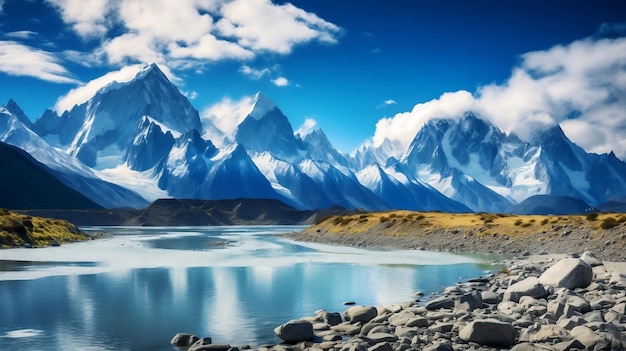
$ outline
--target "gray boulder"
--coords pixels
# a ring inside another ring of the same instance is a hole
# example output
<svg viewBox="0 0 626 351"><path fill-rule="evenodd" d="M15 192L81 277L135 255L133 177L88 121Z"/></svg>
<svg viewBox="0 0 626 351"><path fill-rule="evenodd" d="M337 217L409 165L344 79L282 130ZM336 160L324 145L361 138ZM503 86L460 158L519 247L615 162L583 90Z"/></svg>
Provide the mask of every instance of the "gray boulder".
<svg viewBox="0 0 626 351"><path fill-rule="evenodd" d="M356 323L360 322L362 323L366 323L370 321L377 316L377 309L372 306L355 306L348 309L345 313L345 319L351 323Z"/></svg>
<svg viewBox="0 0 626 351"><path fill-rule="evenodd" d="M195 343L195 342L199 340L200 339L196 336L192 334L186 333L178 333L171 339L170 343L175 346L182 347L188 347Z"/></svg>
<svg viewBox="0 0 626 351"><path fill-rule="evenodd" d="M581 259L591 266L593 267L598 266L603 264L592 252L587 250L581 255Z"/></svg>
<svg viewBox="0 0 626 351"><path fill-rule="evenodd" d="M331 326L334 326L339 324L342 323L342 319L340 314L336 312L332 312L322 311L320 314L320 316L324 322L325 323Z"/></svg>
<svg viewBox="0 0 626 351"><path fill-rule="evenodd" d="M496 292L490 291L482 291L481 293L481 297L483 302L489 304L496 304L500 302L501 301L500 297Z"/></svg>
<svg viewBox="0 0 626 351"><path fill-rule="evenodd" d="M311 322L304 320L292 320L275 328L274 331L277 336L283 340L288 343L296 343L313 339L314 335L313 326Z"/></svg>
<svg viewBox="0 0 626 351"><path fill-rule="evenodd" d="M593 271L590 265L578 258L564 258L556 263L545 271L539 278L539 280L543 285L559 287L570 289L583 288L589 286L593 277Z"/></svg>
<svg viewBox="0 0 626 351"><path fill-rule="evenodd" d="M212 344L211 338L202 338L195 342L187 351L227 351L231 349L231 346L228 344Z"/></svg>
<svg viewBox="0 0 626 351"><path fill-rule="evenodd" d="M382 342L375 344L375 345L368 348L368 351L393 351L393 347L388 343L386 342Z"/></svg>
<svg viewBox="0 0 626 351"><path fill-rule="evenodd" d="M499 321L495 319L487 319L483 320L476 320L471 322L459 331L459 337L464 340L470 342L474 342L483 345L509 347L515 343L516 336L514 327L509 323Z"/></svg>
<svg viewBox="0 0 626 351"><path fill-rule="evenodd" d="M507 288L504 294L504 301L510 301L519 302L519 299L523 296L529 296L535 298L542 298L548 295L544 287L538 278L530 277L511 285Z"/></svg>
<svg viewBox="0 0 626 351"><path fill-rule="evenodd" d="M546 325L540 325L535 327L531 327L523 331L520 336L520 341L526 342L547 343L558 342L571 339L567 330L557 325L551 324Z"/></svg>
<svg viewBox="0 0 626 351"><path fill-rule="evenodd" d="M574 338L584 344L587 349L592 349L595 345L603 340L603 338L597 334L593 330L586 326L578 326L571 329L570 333Z"/></svg>
<svg viewBox="0 0 626 351"><path fill-rule="evenodd" d="M454 349L451 344L445 343L436 343L436 344L425 346L423 349L423 351L454 351Z"/></svg>
<svg viewBox="0 0 626 351"><path fill-rule="evenodd" d="M472 291L474 292L467 293L461 296L460 300L458 301L462 304L467 304L468 308L473 311L475 309L482 307L483 303L482 297L480 292L476 291Z"/></svg>
<svg viewBox="0 0 626 351"><path fill-rule="evenodd" d="M436 298L426 303L424 307L428 310L446 309L450 309L454 307L455 303L453 299L447 296L442 296L437 298Z"/></svg>

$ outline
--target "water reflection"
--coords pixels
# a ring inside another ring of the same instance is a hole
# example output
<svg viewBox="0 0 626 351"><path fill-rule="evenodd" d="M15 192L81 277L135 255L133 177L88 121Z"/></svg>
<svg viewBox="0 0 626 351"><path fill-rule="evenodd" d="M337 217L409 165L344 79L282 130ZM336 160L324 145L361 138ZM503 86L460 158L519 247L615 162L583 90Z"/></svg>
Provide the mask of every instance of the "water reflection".
<svg viewBox="0 0 626 351"><path fill-rule="evenodd" d="M211 336L215 342L231 343L235 345L273 343L280 342L273 332L274 327L288 320L311 315L318 309L341 312L346 310L342 303L349 300L365 305L375 305L399 303L411 298L415 291L433 291L456 282L459 276L475 276L483 274L485 268L473 263L449 265L369 265L346 262L314 247L305 246L262 235L252 239L260 242L260 250L246 250L248 254L259 254L261 259L243 261L242 265L202 265L124 268L123 264L109 265L100 262L96 267L105 270L96 274L63 274L28 280L0 280L0 350L39 350L44 349L67 350L173 350L168 341L176 332L189 332L201 336ZM66 263L52 264L38 265L42 269L64 269ZM271 256L280 255L282 260L291 260L295 263L276 265ZM239 246L246 246L245 235L236 239ZM31 263L26 267L15 268L17 274L33 267ZM380 255L380 253L358 251L363 255ZM174 249L162 250L152 249L155 255ZM311 260L301 260L302 255L311 255ZM138 235L146 235L145 231L138 231ZM420 259L413 256L410 262ZM178 240L190 237L183 235ZM118 255L115 259L125 259Z"/></svg>

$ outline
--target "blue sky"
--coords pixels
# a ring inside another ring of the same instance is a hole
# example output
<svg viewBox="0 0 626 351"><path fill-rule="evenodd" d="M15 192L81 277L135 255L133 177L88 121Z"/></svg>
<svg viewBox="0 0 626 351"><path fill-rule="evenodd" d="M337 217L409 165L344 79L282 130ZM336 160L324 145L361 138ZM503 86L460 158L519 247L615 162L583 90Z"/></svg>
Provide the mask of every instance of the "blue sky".
<svg viewBox="0 0 626 351"><path fill-rule="evenodd" d="M130 65L155 62L164 67L201 113L216 104L232 102L261 90L281 108L296 130L306 121L323 129L337 148L348 153L364 142L379 144L386 138L405 146L421 123L430 118L457 115L468 109L476 110L507 131L560 123L570 138L591 152L615 151L622 159L626 152L626 77L626 4L622 1L482 1L346 0L321 1L301 0L286 2L263 0L0 0L0 103L14 98L32 120L38 118L46 108L55 108L58 98L101 76ZM529 139L531 131L519 131Z"/></svg>

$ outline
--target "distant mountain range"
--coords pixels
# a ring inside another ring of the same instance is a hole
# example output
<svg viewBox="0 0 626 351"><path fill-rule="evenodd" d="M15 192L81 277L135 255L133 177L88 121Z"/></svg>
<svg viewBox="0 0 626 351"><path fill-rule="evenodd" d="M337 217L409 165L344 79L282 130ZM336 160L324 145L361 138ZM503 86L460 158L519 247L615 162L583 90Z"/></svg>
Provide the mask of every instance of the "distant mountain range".
<svg viewBox="0 0 626 351"><path fill-rule="evenodd" d="M336 150L320 128L305 135L295 134L289 120L273 102L259 92L227 113L203 117L155 65L144 66L132 81L122 83L114 82L101 89L91 99L59 115L49 110L33 123L12 100L0 108L0 141L22 149L50 170L50 175L104 208L134 207L138 209L159 198L211 200L230 199L273 199L301 210L325 209L335 206L347 209L382 210L399 209L458 212L482 211L489 212L520 211L519 203L538 195L574 198L595 209L615 197L626 195L626 164L612 153L600 155L588 153L570 141L558 126L535 135L532 142L523 141L513 133L507 134L470 111L455 119L432 119L422 127L406 150L399 150L388 140L378 147L364 146L351 155Z"/></svg>

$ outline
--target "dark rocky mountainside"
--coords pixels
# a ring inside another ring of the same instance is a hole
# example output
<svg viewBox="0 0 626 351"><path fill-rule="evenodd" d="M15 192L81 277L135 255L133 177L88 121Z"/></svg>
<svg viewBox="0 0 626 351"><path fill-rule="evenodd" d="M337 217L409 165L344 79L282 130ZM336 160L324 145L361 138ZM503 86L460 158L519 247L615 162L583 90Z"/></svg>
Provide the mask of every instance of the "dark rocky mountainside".
<svg viewBox="0 0 626 351"><path fill-rule="evenodd" d="M220 225L286 225L309 224L322 217L333 214L356 213L337 207L321 210L299 210L273 199L240 199L229 200L159 199L146 208L141 210L129 209L73 210L28 210L23 212L28 214L63 219L80 226L91 225L123 225L146 226L197 226Z"/></svg>
<svg viewBox="0 0 626 351"><path fill-rule="evenodd" d="M18 209L35 209L39 208L54 209L100 209L101 207L77 191L67 186L52 175L50 169L36 160L26 152L14 146L0 142L0 198L0 208Z"/></svg>

